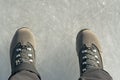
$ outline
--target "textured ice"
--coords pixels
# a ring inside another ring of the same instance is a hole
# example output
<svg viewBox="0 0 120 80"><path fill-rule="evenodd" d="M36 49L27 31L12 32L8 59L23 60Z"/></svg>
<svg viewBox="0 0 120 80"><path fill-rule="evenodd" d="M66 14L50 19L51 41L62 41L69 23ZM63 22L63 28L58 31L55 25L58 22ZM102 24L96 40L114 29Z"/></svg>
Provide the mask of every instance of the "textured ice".
<svg viewBox="0 0 120 80"><path fill-rule="evenodd" d="M0 54L1 52L0 61L0 80L7 80L10 75L11 71L10 69L9 50L10 43L13 36L16 30L17 29L24 26L28 27L32 30L36 37L37 43L37 48L36 52L37 58L37 65L36 65L39 72L41 74L42 80L77 80L79 77L79 67L75 46L75 41L78 31L84 28L89 28L93 30L98 36L100 38L101 44L103 48L103 55L102 53L104 64L104 68L110 73L114 80L120 80L119 73L120 75L120 69L119 71L120 63L120 10L120 0L0 0Z"/></svg>

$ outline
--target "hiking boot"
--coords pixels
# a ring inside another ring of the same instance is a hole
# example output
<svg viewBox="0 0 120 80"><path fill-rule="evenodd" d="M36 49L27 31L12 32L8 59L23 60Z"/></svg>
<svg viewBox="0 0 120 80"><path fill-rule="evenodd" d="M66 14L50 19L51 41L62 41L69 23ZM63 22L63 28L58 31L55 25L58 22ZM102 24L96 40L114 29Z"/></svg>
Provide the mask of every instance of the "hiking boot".
<svg viewBox="0 0 120 80"><path fill-rule="evenodd" d="M80 74L83 75L83 73L84 73L89 70L94 69L103 69L103 65L101 55L101 47L98 39L95 34L95 32L94 34L91 30L87 29L84 29L80 31L77 36L76 41L76 48L79 60L80 70Z"/></svg>
<svg viewBox="0 0 120 80"><path fill-rule="evenodd" d="M39 75L35 67L35 38L33 34L29 29L24 27L25 28L21 28L17 30L12 40L10 50L10 56L11 64L12 74L14 74L20 71L24 70L32 72L38 75Z"/></svg>

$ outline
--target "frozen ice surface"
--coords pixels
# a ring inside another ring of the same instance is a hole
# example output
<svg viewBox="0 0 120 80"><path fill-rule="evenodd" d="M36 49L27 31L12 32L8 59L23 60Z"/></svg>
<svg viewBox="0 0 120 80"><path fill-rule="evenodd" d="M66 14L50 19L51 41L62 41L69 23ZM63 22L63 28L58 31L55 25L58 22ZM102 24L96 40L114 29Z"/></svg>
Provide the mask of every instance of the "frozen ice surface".
<svg viewBox="0 0 120 80"><path fill-rule="evenodd" d="M89 28L93 30L98 36L100 38L101 44L103 48L103 55L102 53L104 64L104 68L110 73L114 80L120 80L120 75L119 77L120 71L119 69L120 65L120 12L120 0L0 0L0 54L1 52L0 61L0 80L7 80L10 75L11 71L10 69L9 50L10 43L12 38L14 34L17 29L24 26L28 27L32 30L36 37L37 43L37 48L36 52L37 58L37 63L36 65L39 72L41 74L42 80L77 80L79 77L79 68L77 56L75 46L76 36L79 30L83 29L84 28Z"/></svg>

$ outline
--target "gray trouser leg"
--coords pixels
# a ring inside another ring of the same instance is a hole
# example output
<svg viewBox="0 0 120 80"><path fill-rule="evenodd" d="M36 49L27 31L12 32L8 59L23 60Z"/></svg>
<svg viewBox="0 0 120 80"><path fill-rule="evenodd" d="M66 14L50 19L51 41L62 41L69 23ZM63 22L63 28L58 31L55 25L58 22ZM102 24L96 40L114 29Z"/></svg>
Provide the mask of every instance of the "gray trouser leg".
<svg viewBox="0 0 120 80"><path fill-rule="evenodd" d="M97 70L90 70L86 71L83 75L80 76L82 77L78 80L113 80L111 76L110 77L109 73L104 70L100 69L95 69Z"/></svg>
<svg viewBox="0 0 120 80"><path fill-rule="evenodd" d="M10 77L9 80L41 80L35 73L28 71L24 71L26 70L18 72Z"/></svg>

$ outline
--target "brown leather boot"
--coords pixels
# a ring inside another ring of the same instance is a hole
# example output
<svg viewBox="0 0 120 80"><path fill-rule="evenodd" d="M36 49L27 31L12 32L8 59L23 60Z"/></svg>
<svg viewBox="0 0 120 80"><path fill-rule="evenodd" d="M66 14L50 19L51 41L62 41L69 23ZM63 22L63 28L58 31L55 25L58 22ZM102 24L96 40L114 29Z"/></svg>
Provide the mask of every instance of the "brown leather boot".
<svg viewBox="0 0 120 80"><path fill-rule="evenodd" d="M10 52L10 56L11 64L12 74L14 74L20 71L25 70L32 72L38 75L39 77L39 75L35 67L35 45L36 47L35 42L35 38L33 34L30 30L30 29L23 27L25 28L21 28L17 30L15 34L11 43Z"/></svg>
<svg viewBox="0 0 120 80"><path fill-rule="evenodd" d="M101 52L101 47L98 39L95 34L95 32L94 34L91 30L87 29L84 29L80 31L77 36L76 41L76 48L78 55L79 60L80 70L81 75L88 70L93 69L103 69L103 65L101 55L100 56Z"/></svg>

